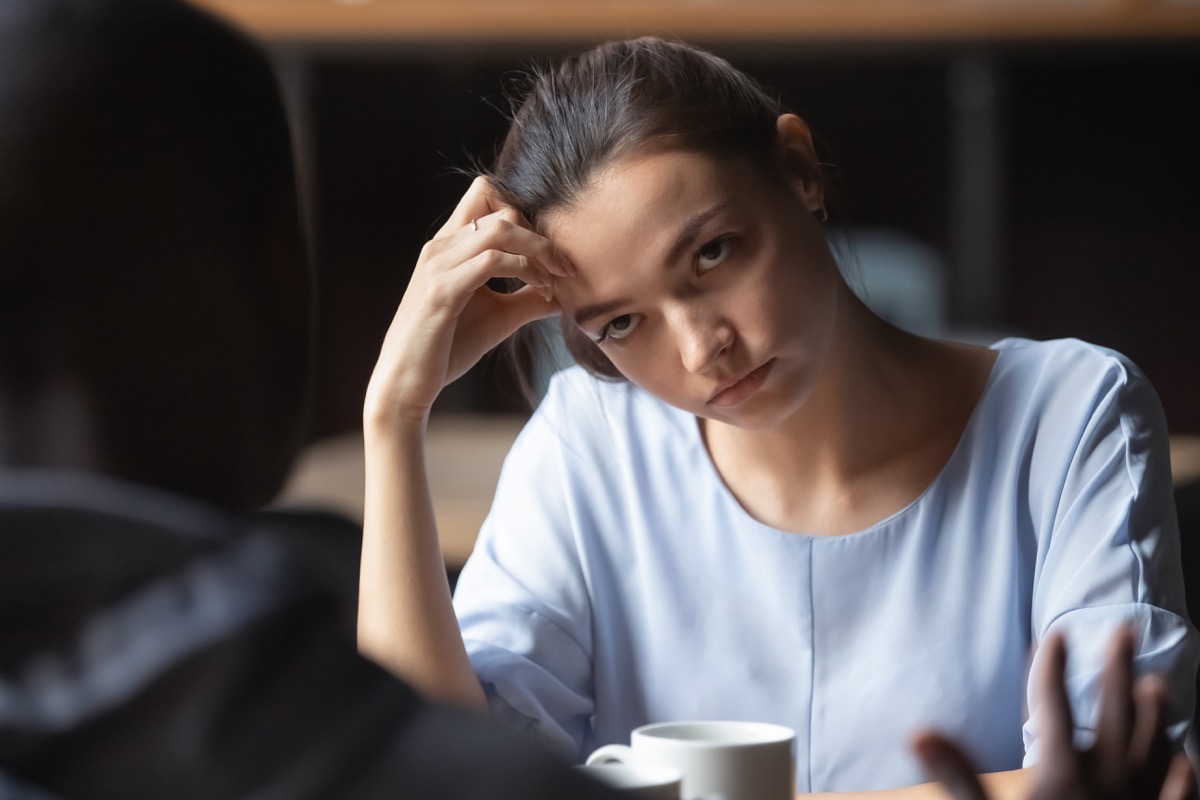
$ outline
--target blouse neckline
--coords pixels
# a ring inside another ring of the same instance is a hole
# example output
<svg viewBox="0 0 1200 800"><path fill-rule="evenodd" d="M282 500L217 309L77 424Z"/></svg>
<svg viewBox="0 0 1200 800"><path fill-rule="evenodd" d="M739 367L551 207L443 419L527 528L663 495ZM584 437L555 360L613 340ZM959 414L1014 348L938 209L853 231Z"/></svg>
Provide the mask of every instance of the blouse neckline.
<svg viewBox="0 0 1200 800"><path fill-rule="evenodd" d="M1011 340L1006 339L989 345L997 354L984 388L949 457L929 484L908 504L884 518L862 529L839 535L824 535L801 532L785 531L762 522L749 513L728 487L715 465L703 440L698 417L666 404L670 412L679 416L687 443L696 460L700 462L703 478L740 519L747 526L773 534L813 541L840 541L864 537L890 527L896 522L913 513L957 468L958 464L965 456L969 441L974 438L985 408L990 402L995 384L1001 371L1000 364L1007 350L1007 345Z"/></svg>

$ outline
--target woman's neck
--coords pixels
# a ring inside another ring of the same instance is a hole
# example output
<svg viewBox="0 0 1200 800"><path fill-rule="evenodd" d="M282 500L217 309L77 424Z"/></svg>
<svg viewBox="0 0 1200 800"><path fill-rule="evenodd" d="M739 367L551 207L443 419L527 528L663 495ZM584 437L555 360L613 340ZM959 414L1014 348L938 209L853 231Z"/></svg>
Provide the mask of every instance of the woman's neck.
<svg viewBox="0 0 1200 800"><path fill-rule="evenodd" d="M923 492L946 464L986 386L995 352L922 338L894 328L856 302L847 304L832 348L809 397L794 414L770 430L746 430L711 422L702 425L709 451L726 484L750 514L773 527L798 532L833 535L858 531L902 509Z"/></svg>

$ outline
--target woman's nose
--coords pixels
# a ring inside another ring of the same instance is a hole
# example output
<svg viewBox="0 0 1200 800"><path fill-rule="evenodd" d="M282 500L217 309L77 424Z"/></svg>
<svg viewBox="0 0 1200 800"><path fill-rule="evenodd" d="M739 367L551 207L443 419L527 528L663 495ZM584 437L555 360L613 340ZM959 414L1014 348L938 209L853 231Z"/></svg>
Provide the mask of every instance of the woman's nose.
<svg viewBox="0 0 1200 800"><path fill-rule="evenodd" d="M681 314L677 326L677 337L680 356L685 369L693 373L703 373L712 367L733 342L734 338L733 329L728 323L714 316L705 314Z"/></svg>

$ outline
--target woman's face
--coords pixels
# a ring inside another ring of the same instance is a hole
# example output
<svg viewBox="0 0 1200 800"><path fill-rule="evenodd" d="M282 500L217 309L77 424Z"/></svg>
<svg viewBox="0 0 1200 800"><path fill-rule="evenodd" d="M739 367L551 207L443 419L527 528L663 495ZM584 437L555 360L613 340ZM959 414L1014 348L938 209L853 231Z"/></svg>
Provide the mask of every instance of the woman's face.
<svg viewBox="0 0 1200 800"><path fill-rule="evenodd" d="M821 187L798 177L773 183L748 159L679 151L635 154L615 161L599 173L577 203L542 218L545 232L575 264L578 276L556 282L556 295L563 309L629 380L666 402L696 415L750 429L768 429L794 413L810 394L832 342L834 322L842 280L813 213L822 203Z"/></svg>

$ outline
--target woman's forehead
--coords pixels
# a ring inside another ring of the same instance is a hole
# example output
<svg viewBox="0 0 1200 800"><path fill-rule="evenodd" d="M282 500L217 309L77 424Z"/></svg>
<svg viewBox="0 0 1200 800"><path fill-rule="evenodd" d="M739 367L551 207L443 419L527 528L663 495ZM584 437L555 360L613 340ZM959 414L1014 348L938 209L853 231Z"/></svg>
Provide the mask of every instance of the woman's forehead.
<svg viewBox="0 0 1200 800"><path fill-rule="evenodd" d="M607 238L618 232L623 239L632 236L641 239L674 222L687 219L716 200L746 191L748 182L755 177L738 159L727 160L701 153L674 150L634 154L620 158L602 168L567 208L557 209L543 216L540 227L549 238L565 242L586 237L588 231Z"/></svg>
<svg viewBox="0 0 1200 800"><path fill-rule="evenodd" d="M572 315L579 307L633 294L637 288L664 272L679 252L679 242L703 235L704 227L713 219L748 200L747 194L755 191L754 170L706 155L679 151L623 157L601 171L571 206L542 219L541 229L576 267L577 276L561 282L556 289L564 310Z"/></svg>

